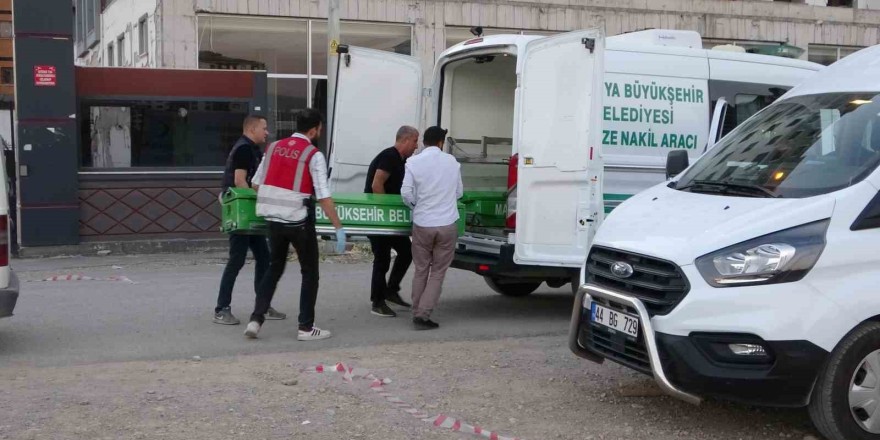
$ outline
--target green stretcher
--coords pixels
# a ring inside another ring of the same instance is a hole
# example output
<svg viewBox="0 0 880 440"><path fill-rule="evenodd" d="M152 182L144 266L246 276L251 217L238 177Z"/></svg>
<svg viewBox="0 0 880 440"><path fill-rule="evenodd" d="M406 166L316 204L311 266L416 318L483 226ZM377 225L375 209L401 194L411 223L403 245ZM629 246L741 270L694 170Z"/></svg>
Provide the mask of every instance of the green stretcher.
<svg viewBox="0 0 880 440"><path fill-rule="evenodd" d="M230 188L220 196L221 210L221 223L220 228L221 232L231 234L261 235L266 233L267 227L266 223L263 218L257 216L255 211L256 201L256 193L253 189L247 188Z"/></svg>
<svg viewBox="0 0 880 440"><path fill-rule="evenodd" d="M399 195L371 194L357 193L359 194L338 194L333 196L338 215L349 236L407 236L411 234L412 214ZM266 234L266 222L255 213L256 193L251 189L231 188L221 196L222 215L221 224L221 232L233 234ZM458 223L459 234L463 234L467 226L484 227L503 227L506 216L506 194L502 191L474 191L465 193L458 205L460 219ZM319 207L316 211L316 229L319 235L334 235L334 229L329 219Z"/></svg>

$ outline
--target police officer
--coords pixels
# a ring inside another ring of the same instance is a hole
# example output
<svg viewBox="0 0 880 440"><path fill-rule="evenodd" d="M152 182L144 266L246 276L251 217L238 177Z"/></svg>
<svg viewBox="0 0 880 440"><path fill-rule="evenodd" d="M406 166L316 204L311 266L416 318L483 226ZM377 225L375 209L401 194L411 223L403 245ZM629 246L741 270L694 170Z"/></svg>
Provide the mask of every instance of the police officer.
<svg viewBox="0 0 880 440"><path fill-rule="evenodd" d="M314 311L318 291L319 271L318 245L315 227L315 198L336 229L337 253L341 253L345 250L346 235L338 217L329 191L327 165L324 156L314 145L323 133L323 119L321 113L312 109L306 109L296 117L297 131L292 137L277 141L270 145L252 181L258 189L256 213L265 218L268 224L271 258L268 271L258 287L255 308L245 332L247 338L256 338L261 328L279 280L283 274L287 260L289 245L294 245L301 268L302 278L301 286L298 340L305 341L325 339L331 336L330 332L314 326Z"/></svg>
<svg viewBox="0 0 880 440"><path fill-rule="evenodd" d="M265 237L256 235L229 234L229 258L222 276L213 322L225 325L237 325L241 322L231 313L231 302L234 285L237 277L245 262L248 249L250 249L256 262L254 286L256 290L269 265L269 251ZM261 145L265 143L268 135L266 119L262 116L251 115L245 118L243 125L243 135L234 145L228 157L223 179L223 192L231 187L242 188L250 188L253 177L262 158ZM276 311L270 307L266 314L266 319L285 319L286 315Z"/></svg>

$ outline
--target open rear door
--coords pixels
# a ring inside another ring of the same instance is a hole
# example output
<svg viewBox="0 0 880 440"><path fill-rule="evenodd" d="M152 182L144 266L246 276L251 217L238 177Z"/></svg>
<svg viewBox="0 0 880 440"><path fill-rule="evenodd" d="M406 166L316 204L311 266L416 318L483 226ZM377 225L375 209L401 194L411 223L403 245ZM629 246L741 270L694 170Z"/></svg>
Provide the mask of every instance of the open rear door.
<svg viewBox="0 0 880 440"><path fill-rule="evenodd" d="M574 32L533 41L528 44L523 59L523 68L517 91L518 99L517 123L519 129L515 147L519 155L517 193L517 220L515 242L515 262L519 264L577 268L582 265L590 242L603 217L601 141L601 120L604 38L600 30Z"/></svg>
<svg viewBox="0 0 880 440"><path fill-rule="evenodd" d="M353 47L349 47L349 53L341 55L335 102L335 114L330 148L330 185L333 193L362 193L369 164L380 151L393 145L397 131L403 124L419 128L421 112L422 69L419 61L413 57L382 51Z"/></svg>

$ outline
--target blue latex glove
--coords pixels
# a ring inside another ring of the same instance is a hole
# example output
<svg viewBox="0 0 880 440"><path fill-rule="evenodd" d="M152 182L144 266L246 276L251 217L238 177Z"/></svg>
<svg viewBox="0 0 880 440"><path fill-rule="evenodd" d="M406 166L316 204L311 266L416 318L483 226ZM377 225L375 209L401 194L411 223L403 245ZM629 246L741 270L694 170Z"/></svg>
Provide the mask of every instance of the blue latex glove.
<svg viewBox="0 0 880 440"><path fill-rule="evenodd" d="M336 250L335 248L337 254L343 254L345 250L347 236L344 228L336 229Z"/></svg>

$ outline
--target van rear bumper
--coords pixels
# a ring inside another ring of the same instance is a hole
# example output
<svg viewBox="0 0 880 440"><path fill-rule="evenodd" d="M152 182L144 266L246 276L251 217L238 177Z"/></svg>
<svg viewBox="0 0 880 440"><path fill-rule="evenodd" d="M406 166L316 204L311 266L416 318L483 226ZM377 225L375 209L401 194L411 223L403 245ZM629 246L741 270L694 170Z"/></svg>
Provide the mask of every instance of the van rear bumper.
<svg viewBox="0 0 880 440"><path fill-rule="evenodd" d="M519 265L513 261L515 245L511 244L505 244L500 246L500 251L497 255L457 250L451 267L476 273L485 276L503 278L542 279L569 279L579 272L574 269L555 267Z"/></svg>
<svg viewBox="0 0 880 440"><path fill-rule="evenodd" d="M13 315L13 311L16 305L19 294L20 286L19 281L15 273L11 271L10 275L9 286L4 289L0 289L0 318L8 317Z"/></svg>

